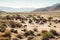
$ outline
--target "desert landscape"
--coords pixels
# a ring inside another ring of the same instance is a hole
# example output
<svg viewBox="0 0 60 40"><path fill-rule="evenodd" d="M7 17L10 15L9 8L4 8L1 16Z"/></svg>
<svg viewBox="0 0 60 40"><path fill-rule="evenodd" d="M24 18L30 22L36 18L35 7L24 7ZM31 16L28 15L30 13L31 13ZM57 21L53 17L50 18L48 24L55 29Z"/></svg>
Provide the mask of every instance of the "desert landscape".
<svg viewBox="0 0 60 40"><path fill-rule="evenodd" d="M0 0L0 40L60 40L60 0Z"/></svg>
<svg viewBox="0 0 60 40"><path fill-rule="evenodd" d="M60 40L60 12L58 11L44 12L24 12L26 13L22 12L6 12L0 11L0 40ZM49 13L49 14L48 15L48 13Z"/></svg>

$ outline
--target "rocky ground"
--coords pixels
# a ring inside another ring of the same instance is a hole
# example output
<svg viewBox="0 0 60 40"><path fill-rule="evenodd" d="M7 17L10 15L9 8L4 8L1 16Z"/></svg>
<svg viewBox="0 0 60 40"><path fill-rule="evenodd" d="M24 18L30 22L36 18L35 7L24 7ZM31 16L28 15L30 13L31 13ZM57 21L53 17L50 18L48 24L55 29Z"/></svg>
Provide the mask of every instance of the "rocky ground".
<svg viewBox="0 0 60 40"><path fill-rule="evenodd" d="M57 14L58 15L54 14L48 14L50 15L46 14L35 14L37 13L33 14L26 14L28 13L24 14L15 13L17 14L12 13L14 14L10 13L0 13L0 40L60 40L60 13L59 15ZM58 13L59 13L59 12L58 11Z"/></svg>

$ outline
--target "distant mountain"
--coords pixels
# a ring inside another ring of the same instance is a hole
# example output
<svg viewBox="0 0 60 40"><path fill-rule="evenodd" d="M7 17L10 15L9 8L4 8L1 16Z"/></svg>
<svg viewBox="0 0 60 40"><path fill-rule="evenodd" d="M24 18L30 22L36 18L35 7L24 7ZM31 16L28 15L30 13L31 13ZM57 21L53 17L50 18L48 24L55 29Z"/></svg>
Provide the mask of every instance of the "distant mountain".
<svg viewBox="0 0 60 40"><path fill-rule="evenodd" d="M54 5L43 8L39 8L33 11L33 12L37 12L46 11L53 11L60 10L60 3L56 3L58 4L54 4Z"/></svg>
<svg viewBox="0 0 60 40"><path fill-rule="evenodd" d="M0 5L0 11L12 12L30 12L34 10L36 9L34 8L15 8L5 7L1 7Z"/></svg>

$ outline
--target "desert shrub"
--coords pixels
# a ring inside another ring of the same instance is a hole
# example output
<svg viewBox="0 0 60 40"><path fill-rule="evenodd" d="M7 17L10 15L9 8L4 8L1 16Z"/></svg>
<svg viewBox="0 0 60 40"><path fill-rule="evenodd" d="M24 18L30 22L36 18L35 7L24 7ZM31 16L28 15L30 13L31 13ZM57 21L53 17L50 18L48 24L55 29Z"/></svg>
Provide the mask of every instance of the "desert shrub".
<svg viewBox="0 0 60 40"><path fill-rule="evenodd" d="M47 19L43 19L42 22L46 23L47 21Z"/></svg>
<svg viewBox="0 0 60 40"><path fill-rule="evenodd" d="M36 17L33 17L33 20L36 21Z"/></svg>
<svg viewBox="0 0 60 40"><path fill-rule="evenodd" d="M42 30L42 33L49 32L46 30Z"/></svg>
<svg viewBox="0 0 60 40"><path fill-rule="evenodd" d="M5 27L4 26L0 26L0 32L5 32Z"/></svg>
<svg viewBox="0 0 60 40"><path fill-rule="evenodd" d="M57 27L55 26L54 26L55 28Z"/></svg>
<svg viewBox="0 0 60 40"><path fill-rule="evenodd" d="M33 20L29 19L29 23L32 23L32 21Z"/></svg>
<svg viewBox="0 0 60 40"><path fill-rule="evenodd" d="M28 15L27 18L31 18L32 16L33 15Z"/></svg>
<svg viewBox="0 0 60 40"><path fill-rule="evenodd" d="M38 32L37 36L41 36L40 32L39 34Z"/></svg>
<svg viewBox="0 0 60 40"><path fill-rule="evenodd" d="M6 29L7 25L6 24L2 24L2 27L3 25Z"/></svg>
<svg viewBox="0 0 60 40"><path fill-rule="evenodd" d="M53 22L57 24L58 22L58 20L56 19L51 21L53 21Z"/></svg>
<svg viewBox="0 0 60 40"><path fill-rule="evenodd" d="M16 29L14 32L14 33L18 33Z"/></svg>
<svg viewBox="0 0 60 40"><path fill-rule="evenodd" d="M28 30L26 29L22 29L24 30L20 30L26 32Z"/></svg>
<svg viewBox="0 0 60 40"><path fill-rule="evenodd" d="M58 36L59 35L55 30L51 29L50 31L53 35Z"/></svg>
<svg viewBox="0 0 60 40"><path fill-rule="evenodd" d="M0 25L0 29L6 28L5 27Z"/></svg>
<svg viewBox="0 0 60 40"><path fill-rule="evenodd" d="M15 22L11 21L10 24L12 28L15 28L15 24L14 26Z"/></svg>
<svg viewBox="0 0 60 40"><path fill-rule="evenodd" d="M14 19L16 18L16 15L12 15L11 18Z"/></svg>
<svg viewBox="0 0 60 40"><path fill-rule="evenodd" d="M10 21L11 28L19 28L23 25L21 24L19 24L12 21L11 23Z"/></svg>
<svg viewBox="0 0 60 40"><path fill-rule="evenodd" d="M15 23L16 27L20 28L22 25L23 24L16 24Z"/></svg>
<svg viewBox="0 0 60 40"><path fill-rule="evenodd" d="M41 22L44 18L45 17L40 17Z"/></svg>
<svg viewBox="0 0 60 40"><path fill-rule="evenodd" d="M34 31L37 32L39 31L35 28Z"/></svg>
<svg viewBox="0 0 60 40"><path fill-rule="evenodd" d="M45 23L42 22L38 24L40 24L41 25Z"/></svg>
<svg viewBox="0 0 60 40"><path fill-rule="evenodd" d="M27 27L27 25L24 25L24 27Z"/></svg>
<svg viewBox="0 0 60 40"><path fill-rule="evenodd" d="M8 38L6 37L7 38L3 37L1 38L0 36L0 40L11 40L11 38Z"/></svg>
<svg viewBox="0 0 60 40"><path fill-rule="evenodd" d="M14 33L18 33L17 30L11 29L11 32Z"/></svg>
<svg viewBox="0 0 60 40"><path fill-rule="evenodd" d="M42 40L49 40L50 38L54 38L54 35L53 34L49 32L44 32L46 33L42 33Z"/></svg>
<svg viewBox="0 0 60 40"><path fill-rule="evenodd" d="M11 29L11 32L15 31L13 30L15 29Z"/></svg>
<svg viewBox="0 0 60 40"><path fill-rule="evenodd" d="M25 32L24 36L26 37L30 35L30 33L26 32Z"/></svg>
<svg viewBox="0 0 60 40"><path fill-rule="evenodd" d="M15 37L22 39L24 38L19 34Z"/></svg>
<svg viewBox="0 0 60 40"><path fill-rule="evenodd" d="M3 37L11 37L11 32L7 29L4 34Z"/></svg>
<svg viewBox="0 0 60 40"><path fill-rule="evenodd" d="M28 37L28 39L26 40L31 40L35 37Z"/></svg>
<svg viewBox="0 0 60 40"><path fill-rule="evenodd" d="M13 40L19 40L17 38L13 38Z"/></svg>
<svg viewBox="0 0 60 40"><path fill-rule="evenodd" d="M11 18L8 14L5 18L5 19L10 20Z"/></svg>
<svg viewBox="0 0 60 40"><path fill-rule="evenodd" d="M30 31L25 32L24 36L26 37L32 35L30 36L34 36L34 32L30 30Z"/></svg>
<svg viewBox="0 0 60 40"><path fill-rule="evenodd" d="M51 25L48 25L48 27L51 27Z"/></svg>
<svg viewBox="0 0 60 40"><path fill-rule="evenodd" d="M25 23L22 19L21 23Z"/></svg>
<svg viewBox="0 0 60 40"><path fill-rule="evenodd" d="M36 23L39 23L40 21L40 19L35 19Z"/></svg>
<svg viewBox="0 0 60 40"><path fill-rule="evenodd" d="M51 21L53 18L54 17L48 17L48 21Z"/></svg>
<svg viewBox="0 0 60 40"><path fill-rule="evenodd" d="M50 25L52 25L51 21L49 24Z"/></svg>
<svg viewBox="0 0 60 40"><path fill-rule="evenodd" d="M18 20L16 19L21 19L20 15L16 14L16 15L15 19Z"/></svg>
<svg viewBox="0 0 60 40"><path fill-rule="evenodd" d="M60 23L60 20L57 21Z"/></svg>
<svg viewBox="0 0 60 40"><path fill-rule="evenodd" d="M37 17L38 18L40 18L39 14Z"/></svg>

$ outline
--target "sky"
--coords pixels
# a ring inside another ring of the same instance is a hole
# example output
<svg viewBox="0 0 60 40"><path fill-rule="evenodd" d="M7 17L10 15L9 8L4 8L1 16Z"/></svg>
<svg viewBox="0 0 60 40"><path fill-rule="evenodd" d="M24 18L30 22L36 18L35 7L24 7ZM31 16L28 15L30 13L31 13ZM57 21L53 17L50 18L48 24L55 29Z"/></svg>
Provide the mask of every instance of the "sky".
<svg viewBox="0 0 60 40"><path fill-rule="evenodd" d="M41 8L53 5L53 4L60 3L60 0L0 0L0 6L6 7L17 8Z"/></svg>

